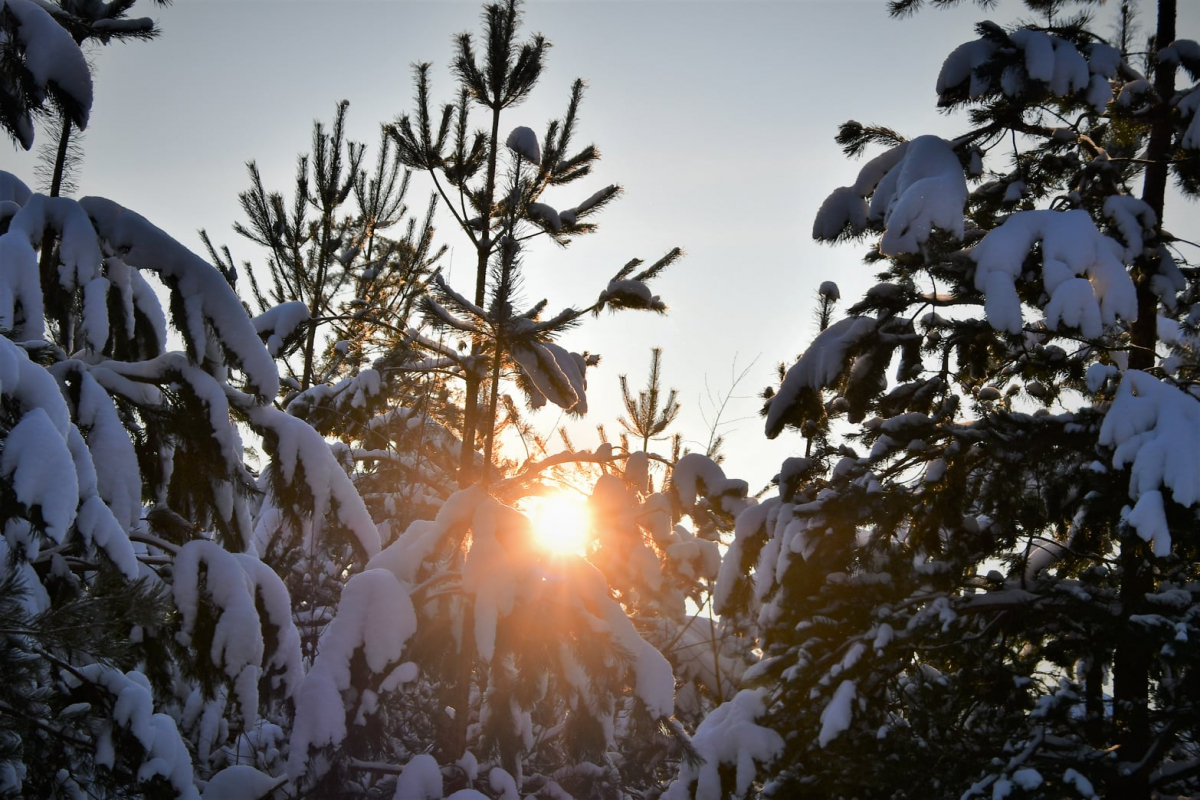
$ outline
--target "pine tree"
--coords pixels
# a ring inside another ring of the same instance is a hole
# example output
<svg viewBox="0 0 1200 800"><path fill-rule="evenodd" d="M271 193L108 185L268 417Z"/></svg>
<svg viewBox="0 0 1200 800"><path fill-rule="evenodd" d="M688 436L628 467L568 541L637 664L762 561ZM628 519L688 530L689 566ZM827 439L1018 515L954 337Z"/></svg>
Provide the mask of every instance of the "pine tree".
<svg viewBox="0 0 1200 800"><path fill-rule="evenodd" d="M354 496L326 501L304 480L293 480L274 463L258 479L270 497L257 509L256 546L262 557L284 576L302 628L305 657L315 657L318 636L336 607L345 576L361 570L374 550L368 550L338 510L343 503L364 500L386 541L429 506L428 498L448 495L440 479L438 447L449 435L436 417L447 404L436 403L444 383L419 369L425 356L411 345L410 325L443 250L434 248L433 201L421 221L411 216L406 201L411 175L402 169L388 138L382 135L373 170L365 167L366 147L346 138L347 102L338 103L332 124L314 123L311 153L299 157L291 202L266 189L255 162L248 164L251 186L239 198L247 219L234 230L266 251L266 273L260 281L249 262L239 270L228 247L217 249L202 231L209 255L235 289L244 275L256 310L253 326L284 374L278 423L302 431L301 421L336 443L327 458L335 458L356 485ZM269 456L279 454L280 434L267 424L262 443Z"/></svg>
<svg viewBox="0 0 1200 800"><path fill-rule="evenodd" d="M0 331L0 599L4 620L0 648L5 687L0 703L0 791L7 795L197 797L202 781L215 793L234 780L263 797L284 781L276 777L281 728L302 672L299 642L285 585L254 553L252 512L259 492L244 462L238 421L278 436L277 470L339 500L370 553L378 549L378 535L347 479L315 430L287 428L266 404L279 391L276 367L225 276L135 213L101 197L76 200L33 193L11 174L0 172ZM10 1L4 8L22 22L17 38L28 61L5 62L0 84L10 88L24 81L30 64L66 69L84 62L77 45L39 5ZM90 109L90 77L84 69L74 90L82 121ZM172 318L170 325L153 283L163 286ZM69 73L59 72L37 85L46 88ZM107 10L118 17L130 4L116 3ZM171 351L169 331L183 346Z"/></svg>
<svg viewBox="0 0 1200 800"><path fill-rule="evenodd" d="M848 156L882 145L851 186L836 190L818 211L813 236L829 242L878 235L866 257L881 281L841 318L824 328L767 399L767 435L797 428L812 444L808 455L782 464L778 495L742 514L719 580L717 610L758 632L765 660L746 675L750 686L706 734L750 725L762 746L750 755L769 766L763 793L770 796L945 797L1147 797L1196 793L1194 638L1197 482L1190 442L1200 432L1196 385L1189 363L1197 289L1176 235L1161 226L1169 176L1188 194L1196 193L1195 87L1176 89L1180 66L1195 80L1197 44L1176 38L1174 2L1160 2L1147 75L1058 1L1025 3L1039 19L1010 28L980 22L977 39L950 52L936 83L941 108L969 110L969 128L954 140L904 137L885 127L845 123L837 138ZM685 771L671 796L729 787L715 767ZM922 2L900 0L892 13L911 14ZM752 788L739 765L736 792ZM713 747L719 764L739 754Z"/></svg>
<svg viewBox="0 0 1200 800"><path fill-rule="evenodd" d="M645 270L633 274L642 261L634 259L616 275L592 307L565 310L543 321L544 301L519 314L516 309L521 283L521 254L528 240L543 236L564 247L574 238L597 230L592 218L620 194L620 186L608 185L570 208L558 209L542 201L543 193L588 177L600 155L593 144L574 150L579 109L585 86L581 79L573 82L564 118L550 121L541 140L531 128L518 126L505 136L500 119L529 95L541 74L549 43L539 34L519 43L521 11L515 0L485 6L483 52L477 55L475 40L467 32L456 37L453 69L458 81L456 102L444 105L438 119L430 108L430 64L416 66L416 110L400 117L389 129L404 164L427 174L476 254L474 292L461 294L443 283L439 299L428 307L433 321L468 337L471 352L458 365L466 385L459 484L465 487L482 477L485 483L492 478L500 379L511 373L534 409L550 401L570 412L585 413L584 371L597 360L586 354L570 354L552 342L589 312L622 308L665 311L665 305L646 284L683 254L676 248ZM487 127L472 133L471 120L476 108L482 111ZM479 443L483 450L482 476L474 461Z"/></svg>
<svg viewBox="0 0 1200 800"><path fill-rule="evenodd" d="M569 792L576 797L658 792L690 749L684 725L672 718L677 680L690 686L689 727L711 701L729 689L733 658L706 650L714 643L687 614L686 597L703 606L720 558L714 541L746 504L746 487L701 455L683 463L679 486L654 494L637 476L648 468L647 454L616 453L610 443L591 451L553 453L518 464L501 453L501 425L522 426L509 393L514 387L532 409L551 403L575 415L587 411L585 371L597 358L570 352L554 341L563 331L606 309L666 310L647 284L683 254L677 247L650 265L634 259L618 270L592 304L543 317L546 303L524 301L523 258L530 239L545 237L561 245L596 228L591 217L618 194L618 186L608 186L569 210L547 204L549 193L588 174L598 155L590 145L573 152L583 83L573 83L567 113L540 137L523 125L502 136L501 118L533 89L547 44L537 36L520 45L518 4L510 2L484 8L485 54L477 60L470 35L458 36L454 68L460 83L457 101L432 114L428 64L416 67L416 110L388 128L405 166L426 175L478 255L475 291L461 292L439 275L421 304L428 327L410 334L429 364L466 384L456 481L462 489L441 502L435 519L417 519L348 583L299 696L288 769L301 793L347 796L418 785L497 792ZM587 491L596 527L588 558L539 553L527 518L508 504L545 491L548 471L570 463L595 464L603 475ZM487 127L473 135L470 119L481 105ZM629 553L640 565L633 571L613 553ZM703 536L675 523L690 515Z"/></svg>

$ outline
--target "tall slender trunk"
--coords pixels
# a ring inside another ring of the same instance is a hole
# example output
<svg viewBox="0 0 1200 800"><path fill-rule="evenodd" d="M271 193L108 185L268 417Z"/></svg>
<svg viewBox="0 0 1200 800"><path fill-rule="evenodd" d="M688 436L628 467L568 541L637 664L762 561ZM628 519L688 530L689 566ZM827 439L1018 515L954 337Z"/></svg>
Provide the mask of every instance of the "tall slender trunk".
<svg viewBox="0 0 1200 800"><path fill-rule="evenodd" d="M322 198L322 217L321 232L317 247L318 257L317 276L312 286L309 307L310 320L305 339L303 370L301 384L302 391L309 389L313 381L317 327L315 321L320 315L324 305L324 293L330 258L329 243L332 232L332 216L334 210L326 198Z"/></svg>
<svg viewBox="0 0 1200 800"><path fill-rule="evenodd" d="M492 109L492 119L487 176L482 214L484 225L477 246L477 271L475 297L475 305L482 307L486 299L487 269L491 252L490 215L494 200L496 171L499 143L500 109L498 105ZM459 487L464 489L475 481L474 461L476 437L479 426L479 391L481 383L480 377L469 372L466 377L466 394L464 406L462 449L460 454ZM473 358L481 353L481 344L477 338L472 342L471 353Z"/></svg>
<svg viewBox="0 0 1200 800"><path fill-rule="evenodd" d="M492 477L492 463L494 448L498 392L501 369L501 352L502 340L498 337L495 343L495 353L492 364L490 384L490 391L488 399L488 414L487 418L491 423L486 433L486 440L483 464L482 482L485 487L490 484Z"/></svg>
<svg viewBox="0 0 1200 800"><path fill-rule="evenodd" d="M64 115L62 121L62 125L53 168L51 183L49 189L49 196L56 197L60 195L65 173L65 167L69 148L69 144L72 131L72 122Z"/></svg>
<svg viewBox="0 0 1200 800"><path fill-rule="evenodd" d="M454 679L445 696L448 705L456 710L453 718L443 720L437 735L437 750L446 758L460 758L465 749L469 712L470 691L477 654L474 645L474 610L472 597L463 596L463 604L461 649L456 663ZM482 308L486 299L488 265L492 245L490 221L494 199L499 140L500 109L498 103L493 109L487 176L481 214L485 222L477 246L477 269L474 303ZM476 373L470 372L466 375L466 395L464 405L463 430L458 479L459 487L464 489L475 482L474 460L477 432L480 426L479 411L479 391L482 381ZM471 355L476 358L482 351L482 343L476 334L472 340ZM498 368L500 354L497 348L495 364ZM494 411L488 424L494 424ZM484 462L485 478L489 464ZM492 391L494 396L496 382L494 378Z"/></svg>
<svg viewBox="0 0 1200 800"><path fill-rule="evenodd" d="M61 288L54 272L54 255L59 238L53 229L47 225L43 232L39 264L39 273L46 301L46 316L54 321L58 330L59 344L66 352L73 352L73 331L70 324L69 300ZM49 197L60 197L65 174L71 134L73 129L71 121L64 114L49 187Z"/></svg>
<svg viewBox="0 0 1200 800"><path fill-rule="evenodd" d="M1124 630L1114 654L1114 716L1120 760L1127 764L1140 763L1153 745L1153 732L1149 717L1150 673L1153 655L1151 646L1130 619L1146 605L1145 595L1154 589L1152 557L1148 547L1131 529L1126 528L1120 551L1121 577L1120 596ZM1155 65L1156 108L1153 115L1145 157L1148 163L1145 173L1142 198L1156 214L1161 230L1169 172L1172 136L1169 103L1174 93L1176 68L1158 61ZM1131 328L1132 349L1129 360L1130 369L1151 369L1155 362L1157 299L1150 286L1152 278L1157 274L1161 259L1157 255L1139 258L1135 271L1138 305L1138 319ZM1115 795L1127 800L1150 800L1149 776L1154 765L1146 764L1140 768L1118 778ZM1155 45L1159 50L1175 41L1177 0L1159 0Z"/></svg>
<svg viewBox="0 0 1200 800"><path fill-rule="evenodd" d="M465 754L470 711L470 695L475 657L475 629L473 600L464 594L461 601L463 605L461 629L461 649L452 669L453 680L443 683L444 691L440 694L444 706L437 718L437 741L436 750L441 763L453 763Z"/></svg>

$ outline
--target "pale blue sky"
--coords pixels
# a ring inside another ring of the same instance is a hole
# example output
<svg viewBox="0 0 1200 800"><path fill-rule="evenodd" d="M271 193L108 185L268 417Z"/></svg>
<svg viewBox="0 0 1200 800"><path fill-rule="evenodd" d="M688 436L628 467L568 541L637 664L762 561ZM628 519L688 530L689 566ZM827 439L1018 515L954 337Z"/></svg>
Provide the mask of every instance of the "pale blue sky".
<svg viewBox="0 0 1200 800"><path fill-rule="evenodd" d="M682 430L701 447L709 434L701 415L706 382L716 392L728 391L731 373L756 361L725 418L755 416L762 387L773 383L774 363L791 360L813 338L812 299L821 280L835 279L850 302L871 283L872 270L859 262L864 246L820 247L810 240L813 214L828 192L853 180L858 164L844 160L832 139L839 123L850 118L890 125L906 135L958 133L966 124L937 114L933 87L942 59L983 19L1009 20L1020 5L1011 1L985 14L972 4L891 21L884 0L793 0L789 2L529 2L525 30L543 32L554 44L540 87L527 103L509 112L505 125L543 129L547 120L562 114L570 83L578 75L591 84L582 109L581 139L596 142L604 157L593 179L545 199L569 207L607 183L622 183L627 195L600 218L601 231L564 251L542 245L528 254L527 296L548 296L552 306L590 303L618 267L634 255L651 260L677 244L689 253L655 288L672 308L667 318L626 313L584 325L565 344L601 352L605 360L589 376L590 421L615 429L621 372L640 385L652 346L664 346L666 382L681 389ZM239 260L261 261L259 253L229 229L240 216L236 195L247 186L244 162L257 159L268 185L290 194L296 155L308 150L313 119L328 120L338 99L349 99L351 137L375 146L379 125L411 107L411 62L436 64L435 100L451 100L452 84L444 70L453 33L477 29L477 2L180 0L161 10L144 1L134 10L157 17L164 35L156 42L111 46L95 54L96 95L78 193L108 196L142 214L198 252L197 228L204 227ZM803 441L789 432L769 444L756 416L731 427L727 471L760 488L784 457L803 450ZM440 239L454 249L453 277L467 287L468 248L457 232L443 223ZM1181 2L1180 37L1200 38L1200 2ZM0 165L32 183L33 156L9 150ZM1196 206L1185 206L1186 218L1168 216L1168 226L1197 228ZM419 206L431 186L418 177L411 198ZM550 430L557 415L543 413L540 424ZM1112 2L1097 11L1102 19L1116 8ZM595 443L584 430L576 444Z"/></svg>

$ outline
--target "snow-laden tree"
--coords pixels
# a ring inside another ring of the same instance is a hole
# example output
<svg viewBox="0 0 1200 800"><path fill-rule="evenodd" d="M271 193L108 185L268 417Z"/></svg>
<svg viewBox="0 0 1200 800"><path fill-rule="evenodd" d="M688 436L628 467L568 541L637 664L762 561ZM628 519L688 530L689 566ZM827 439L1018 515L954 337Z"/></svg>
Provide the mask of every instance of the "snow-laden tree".
<svg viewBox="0 0 1200 800"><path fill-rule="evenodd" d="M335 443L335 453L388 541L412 519L437 513L430 499L443 500L454 490L455 460L444 452L457 446L448 424L454 416L443 379L418 368L426 358L411 346L408 332L441 252L433 246L432 201L422 221L411 216L406 202L411 174L402 170L389 139L382 135L373 170L365 167L366 147L346 139L347 102L338 103L332 124L314 123L311 153L299 157L292 198L267 190L253 161L248 166L252 186L239 196L246 220L233 226L240 235L262 248L266 266L260 279L249 261L238 268L228 247L219 250L202 234L210 255L234 286L246 288L254 310L253 326L285 376L276 405L286 413L290 425L311 427ZM318 635L331 617L346 576L363 569L370 554L330 528L332 505L314 497L307 486L270 465L259 479L275 491L258 509L255 534L258 551L286 580L301 628L305 655L314 655ZM268 434L262 443L268 454L278 451L277 437Z"/></svg>
<svg viewBox="0 0 1200 800"><path fill-rule="evenodd" d="M5 789L30 794L72 793L92 784L113 792L197 796L197 782L261 749L255 743L300 679L299 643L284 583L254 553L251 522L254 480L243 465L241 440L232 415L258 419L262 430L279 428L263 401L277 390L278 374L235 295L219 272L134 213L102 198L54 198L32 193L12 175L2 173L4 215L0 219L0 328L2 413L0 455L6 658L5 730ZM326 447L322 456L290 455L310 476L329 464L353 490ZM162 281L172 299L175 324L170 328L150 280ZM38 249L50 249L50 273L40 273ZM170 329L182 338L184 351L167 349Z"/></svg>
<svg viewBox="0 0 1200 800"><path fill-rule="evenodd" d="M594 450L551 452L542 443L523 464L501 451L505 425L522 434L517 396L534 409L551 403L575 415L587 412L586 373L595 356L571 352L556 341L562 332L607 309L666 310L647 284L682 254L677 248L648 266L636 258L619 269L588 306L545 315L545 303L521 300L522 262L532 239L552 240L560 246L595 228L592 216L619 193L607 185L567 210L548 204L589 174L597 159L595 147L575 145L583 82L573 83L566 114L541 135L507 121L538 79L547 44L540 36L521 43L517 2L485 6L483 42L463 33L456 41L457 102L431 112L430 66L416 68L416 110L387 128L402 163L431 182L444 209L478 256L474 288L462 292L439 274L421 303L423 320L405 320L408 342L421 358L384 358L341 385L314 386L288 403L291 414L308 394L353 398L370 372L394 371L461 380L466 396L461 418L435 428L415 397L400 398L367 424L382 437L370 448L352 441L346 454L362 491L381 497L389 488L369 463L394 458L412 463L428 457L395 435L416 428L439 459L453 454L451 478L462 489L446 498L444 483L427 492L437 514L404 519L406 483L392 483L384 550L349 580L299 695L288 773L298 790L324 796L387 792L394 783L398 797L422 774L431 797L455 790L606 796L659 790L689 749L686 733L712 698L729 691L741 662L718 648L711 620L688 613L687 598L703 606L720 560L716 541L747 502L744 483L729 479L703 455L680 463L675 474L684 483L652 492L649 454L606 443ZM582 487L595 521L584 555L554 556L537 547L528 519L513 507L529 495L544 494L552 471L580 463L595 470ZM643 447L672 421L648 398L630 411ZM684 722L672 718L677 681L689 685ZM486 127L471 131L479 115Z"/></svg>
<svg viewBox="0 0 1200 800"><path fill-rule="evenodd" d="M942 109L969 111L967 129L955 139L903 136L885 127L846 123L837 138L849 156L880 148L849 185L833 192L815 216L814 237L826 241L872 238L868 262L880 282L818 335L769 396L765 411L768 437L794 427L811 441L807 457L787 459L778 476L779 494L743 513L719 579L717 610L758 632L765 659L745 675L748 686L696 744L729 772L687 769L668 795L718 797L723 787L743 793L758 779L769 797L1189 797L1200 790L1197 628L1200 395L1194 363L1198 284L1182 254L1196 236L1164 229L1161 222L1170 178L1188 195L1197 189L1200 44L1176 36L1174 2L1160 2L1145 73L1063 2L1026 2L1036 19L1010 28L982 21L977 38L950 51L935 84ZM914 12L920 0L892 3L896 14Z"/></svg>
<svg viewBox="0 0 1200 800"><path fill-rule="evenodd" d="M380 550L379 535L349 479L318 432L268 405L280 387L275 363L223 273L190 252L138 214L100 197L73 199L35 194L9 173L0 173L0 550L4 694L1 700L0 791L18 796L198 796L206 783L211 796L264 796L283 782L280 760L291 697L302 677L299 640L285 584L255 553L253 516L263 493L244 464L238 421L273 443L269 468L280 475L264 496L303 484L312 511L329 519L328 536L344 535L367 558ZM45 92L71 64L85 64L78 48L41 5L17 1L19 60L5 63L0 83L9 88L37 75ZM91 78L85 69L72 74L82 120L90 109Z"/></svg>
<svg viewBox="0 0 1200 800"><path fill-rule="evenodd" d="M534 89L550 45L540 34L520 42L520 3L510 0L484 7L484 40L478 43L468 32L456 37L452 66L457 82L455 102L431 109L430 63L415 67L415 109L388 127L402 162L428 176L476 256L473 288L462 292L442 281L427 307L432 322L470 343L466 355L432 346L464 380L466 385L459 485L494 478L498 411L504 378L514 379L532 409L551 403L578 415L586 412L585 371L599 361L596 355L572 353L553 342L560 334L605 308L666 311L663 302L647 284L683 254L677 247L646 268L638 258L621 268L592 304L583 309L567 308L545 319L545 300L519 310L523 252L531 240L543 237L565 247L576 237L596 231L595 216L621 193L619 185L607 185L584 198L562 188L590 176L600 154L594 145L578 146L578 113L585 85L581 79L572 84L564 117L549 121L542 136L526 125L511 126L512 113ZM483 468L475 465L477 446L483 448ZM575 203L564 208L560 195ZM485 127L471 130L479 118Z"/></svg>

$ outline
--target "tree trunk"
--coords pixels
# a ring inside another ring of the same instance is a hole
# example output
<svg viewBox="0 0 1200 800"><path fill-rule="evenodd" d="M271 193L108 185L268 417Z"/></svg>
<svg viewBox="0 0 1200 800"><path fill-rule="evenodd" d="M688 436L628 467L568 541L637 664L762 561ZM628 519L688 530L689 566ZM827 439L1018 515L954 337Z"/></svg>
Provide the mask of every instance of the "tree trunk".
<svg viewBox="0 0 1200 800"><path fill-rule="evenodd" d="M491 210L494 203L496 166L498 155L500 110L498 106L493 111L484 208L482 214L484 225L477 247L477 279L474 303L482 308L486 298L487 270L492 241L490 235ZM462 446L459 470L459 487L464 488L474 483L474 460L476 436L479 426L479 389L482 381L472 373L466 376L466 394L464 408ZM472 342L471 355L477 357L482 349L477 338Z"/></svg>
<svg viewBox="0 0 1200 800"><path fill-rule="evenodd" d="M64 114L62 124L49 190L49 196L56 197L60 195L65 172L65 164L69 150L69 145L72 128L72 122Z"/></svg>
<svg viewBox="0 0 1200 800"><path fill-rule="evenodd" d="M1152 557L1148 547L1129 526L1125 526L1120 551L1121 576L1120 595L1123 632L1114 655L1114 708L1119 760L1128 765L1142 762L1154 742L1149 715L1150 673L1153 655L1138 626L1130 623L1130 617L1142 612L1146 594L1154 589ZM1155 63L1156 104L1145 157L1149 163L1145 172L1142 198L1155 212L1161 230L1169 172L1172 135L1169 103L1174 93L1175 67L1161 63ZM1157 338L1156 323L1158 302L1149 285L1159 269L1160 257L1140 257L1135 270L1138 299L1138 318L1131 330L1130 369L1146 370L1154 366ZM1150 800L1149 776L1154 764L1146 763L1128 774L1118 776L1115 795L1126 800ZM1159 0L1155 47L1160 49L1174 42L1177 0ZM1157 244L1158 236L1150 244Z"/></svg>
<svg viewBox="0 0 1200 800"><path fill-rule="evenodd" d="M445 689L441 696L445 705L438 715L436 751L440 762L444 764L452 763L462 757L466 749L466 735L471 710L470 695L476 655L475 643L474 600L464 595L461 601L464 607L462 615L460 647L458 659L453 668L453 680L444 685ZM453 709L453 717L448 709Z"/></svg>

